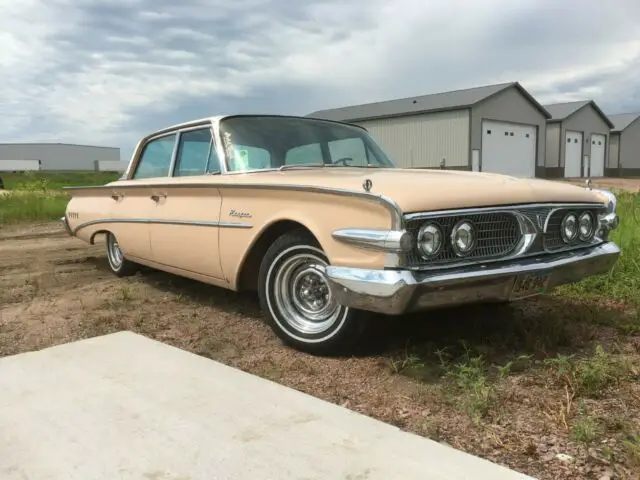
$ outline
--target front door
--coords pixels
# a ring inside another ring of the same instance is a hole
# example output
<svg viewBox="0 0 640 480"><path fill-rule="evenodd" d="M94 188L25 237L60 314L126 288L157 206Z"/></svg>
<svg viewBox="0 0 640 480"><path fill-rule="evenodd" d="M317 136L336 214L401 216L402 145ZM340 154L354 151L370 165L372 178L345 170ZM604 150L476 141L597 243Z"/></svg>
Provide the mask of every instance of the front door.
<svg viewBox="0 0 640 480"><path fill-rule="evenodd" d="M221 197L217 188L200 184L186 183L184 177L219 173L219 164L210 128L200 127L179 133L173 177L168 179L167 186L153 189L150 193L154 204L150 220L150 236L153 261L168 266L220 279L223 278L219 254L219 231L218 224L220 216Z"/></svg>

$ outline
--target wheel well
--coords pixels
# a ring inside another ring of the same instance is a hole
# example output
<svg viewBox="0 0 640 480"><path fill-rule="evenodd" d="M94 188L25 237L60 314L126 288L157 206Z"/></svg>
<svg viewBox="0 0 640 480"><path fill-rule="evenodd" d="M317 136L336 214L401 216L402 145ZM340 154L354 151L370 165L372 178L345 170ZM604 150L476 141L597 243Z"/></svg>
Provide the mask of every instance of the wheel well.
<svg viewBox="0 0 640 480"><path fill-rule="evenodd" d="M105 234L111 233L107 230L100 230L93 233L90 238L90 244L93 245L94 245L96 236L102 234L107 235Z"/></svg>
<svg viewBox="0 0 640 480"><path fill-rule="evenodd" d="M257 291L257 286L258 274L261 262L268 249L273 242L282 235L288 232L296 230L305 232L312 236L320 247L320 244L315 236L309 229L299 222L288 220L281 220L271 225L264 231L253 245L243 264L239 275L238 286L238 291Z"/></svg>

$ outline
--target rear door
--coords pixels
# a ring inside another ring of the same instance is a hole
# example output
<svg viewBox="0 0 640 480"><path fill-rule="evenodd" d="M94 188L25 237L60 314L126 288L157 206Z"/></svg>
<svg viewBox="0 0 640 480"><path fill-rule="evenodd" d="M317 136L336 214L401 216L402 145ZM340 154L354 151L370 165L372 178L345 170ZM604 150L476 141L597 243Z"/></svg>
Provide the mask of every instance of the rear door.
<svg viewBox="0 0 640 480"><path fill-rule="evenodd" d="M153 212L154 204L150 197L152 188L147 180L158 178L167 178L170 167L177 134L173 133L154 138L148 141L144 147L136 164L132 177L134 185L126 188L113 187L111 194L112 206L110 210L112 225L110 229L115 235L121 248L126 256L151 260L151 252L149 230L149 219ZM139 182L139 186L134 184Z"/></svg>
<svg viewBox="0 0 640 480"><path fill-rule="evenodd" d="M179 132L173 176L167 180L168 186L154 189L150 192L153 204L149 229L153 261L163 265L220 279L223 278L219 254L219 223L221 203L221 197L218 188L185 182L185 177L220 173L220 167L210 127L198 127Z"/></svg>

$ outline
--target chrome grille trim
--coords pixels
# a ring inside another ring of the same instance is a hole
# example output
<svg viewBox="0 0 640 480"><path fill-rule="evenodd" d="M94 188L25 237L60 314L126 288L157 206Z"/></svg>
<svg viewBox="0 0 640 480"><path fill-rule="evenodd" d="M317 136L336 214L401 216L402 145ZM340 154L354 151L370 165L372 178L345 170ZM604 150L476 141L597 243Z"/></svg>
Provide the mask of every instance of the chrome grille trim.
<svg viewBox="0 0 640 480"><path fill-rule="evenodd" d="M582 211L587 210L593 213L597 223L599 215L606 214L606 206L601 203L536 203L450 210L408 213L404 215L405 227L415 238L420 227L427 221L433 221L443 228L447 248L433 259L427 260L421 257L415 245L411 252L403 256L402 263L404 268L416 270L424 270L450 268L496 262L537 255L567 251L590 246L600 243L605 240L598 235L588 242L575 242L569 245L554 246L554 238L559 235L559 226L550 221L553 215L570 211ZM451 227L460 219L468 219L474 223L479 219L486 225L494 224L494 229L506 232L505 236L491 237L491 229L485 231L484 236L485 242L475 247L471 254L459 258L453 253L448 241ZM518 227L515 231L514 224Z"/></svg>

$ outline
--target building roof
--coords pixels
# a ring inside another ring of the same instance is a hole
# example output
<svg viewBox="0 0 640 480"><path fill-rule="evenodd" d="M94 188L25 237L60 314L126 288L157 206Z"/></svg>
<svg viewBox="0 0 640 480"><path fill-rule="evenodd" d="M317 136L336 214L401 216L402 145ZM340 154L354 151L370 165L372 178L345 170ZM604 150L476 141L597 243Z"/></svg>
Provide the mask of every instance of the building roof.
<svg viewBox="0 0 640 480"><path fill-rule="evenodd" d="M16 146L19 147L42 146L60 146L83 147L95 148L108 149L120 149L120 147L104 146L96 145L82 144L59 142L26 142L28 141L20 142L0 142L0 147L8 146L12 147Z"/></svg>
<svg viewBox="0 0 640 480"><path fill-rule="evenodd" d="M462 109L471 107L509 88L516 88L548 119L550 115L541 104L536 101L518 82L505 83L425 95L339 108L315 111L306 116L330 120L351 121L401 116L422 113Z"/></svg>
<svg viewBox="0 0 640 480"><path fill-rule="evenodd" d="M544 105L544 108L551 114L552 118L547 121L550 123L561 122L574 114L583 108L591 105L598 114L611 129L615 126L610 119L597 105L593 100L581 100L570 102L560 103Z"/></svg>
<svg viewBox="0 0 640 480"><path fill-rule="evenodd" d="M613 114L609 116L614 125L612 131L616 132L620 132L624 130L631 124L640 118L640 112L635 113L629 113Z"/></svg>

